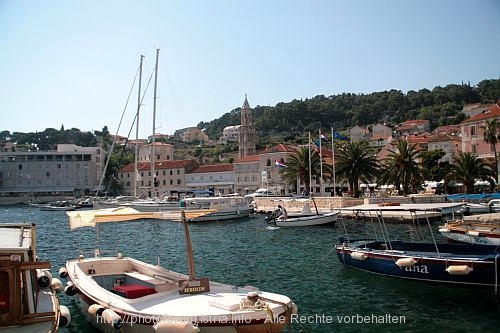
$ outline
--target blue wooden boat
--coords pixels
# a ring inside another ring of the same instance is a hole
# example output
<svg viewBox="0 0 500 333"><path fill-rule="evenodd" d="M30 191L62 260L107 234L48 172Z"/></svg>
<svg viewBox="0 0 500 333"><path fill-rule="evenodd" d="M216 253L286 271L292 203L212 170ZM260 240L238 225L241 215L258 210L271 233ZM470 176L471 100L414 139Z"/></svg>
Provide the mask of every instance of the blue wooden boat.
<svg viewBox="0 0 500 333"><path fill-rule="evenodd" d="M348 238L342 238L336 248L337 257L344 266L382 275L415 280L469 286L474 286L493 289L497 292L500 281L500 246L469 244L461 244L439 243L435 240L431 226L427 218L427 222L432 236L432 242L408 242L390 239L381 213L391 209L387 207L380 208L372 207L364 207L358 206L354 211L373 211L381 230L382 240L368 239L349 240ZM424 211L417 206L413 206L410 211ZM415 214L414 224L420 226ZM393 210L403 210L403 207L394 207ZM436 206L438 210L450 208Z"/></svg>
<svg viewBox="0 0 500 333"><path fill-rule="evenodd" d="M343 240L336 248L339 261L345 266L383 275L418 280L497 288L500 281L500 247L494 246L463 244L437 244L437 249L434 243L415 243L399 241L386 242L373 240L359 240L347 242Z"/></svg>

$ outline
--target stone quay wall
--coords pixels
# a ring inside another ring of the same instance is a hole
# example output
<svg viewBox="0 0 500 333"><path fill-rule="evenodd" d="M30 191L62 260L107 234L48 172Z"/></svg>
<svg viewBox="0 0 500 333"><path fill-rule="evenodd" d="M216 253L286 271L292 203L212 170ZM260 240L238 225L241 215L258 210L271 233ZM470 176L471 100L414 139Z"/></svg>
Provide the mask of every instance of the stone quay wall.
<svg viewBox="0 0 500 333"><path fill-rule="evenodd" d="M277 197L255 197L256 211L261 212L268 212L277 209L278 204L286 208L289 213L298 213L302 211L305 205L308 205L311 211L315 212L314 202L315 203L318 211L323 212L333 211L339 208L349 207L366 204L380 204L386 202L397 202L402 204L421 203L441 203L446 202L446 196L442 195L416 195L412 196L393 196L384 198L380 197L355 198L347 197L314 197L314 201L303 198Z"/></svg>

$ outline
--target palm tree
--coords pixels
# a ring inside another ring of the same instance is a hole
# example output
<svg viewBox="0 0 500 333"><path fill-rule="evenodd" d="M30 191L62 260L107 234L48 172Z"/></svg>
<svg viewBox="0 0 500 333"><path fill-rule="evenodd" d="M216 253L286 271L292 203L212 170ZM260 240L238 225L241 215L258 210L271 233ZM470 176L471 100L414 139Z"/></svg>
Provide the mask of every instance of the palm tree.
<svg viewBox="0 0 500 333"><path fill-rule="evenodd" d="M384 166L381 179L384 184L395 184L398 190L401 184L403 188L403 193L406 197L410 192L410 187L413 192L417 192L417 187L421 185L423 181L422 173L418 161L420 158L420 153L417 149L416 145L412 144L405 140L399 139L395 145L395 149L390 150L388 155L384 162Z"/></svg>
<svg viewBox="0 0 500 333"><path fill-rule="evenodd" d="M478 157L476 154L468 152L461 153L452 166L452 169L450 173L447 178L463 183L467 195L473 192L473 187L476 179L487 180L491 182L492 171L489 165L480 159Z"/></svg>
<svg viewBox="0 0 500 333"><path fill-rule="evenodd" d="M283 171L283 177L286 182L290 184L294 184L299 178L300 183L303 184L306 190L309 191L310 187L309 168L309 147L302 147L296 150L296 154L287 159L286 163L286 167ZM311 179L319 179L320 173L320 158L318 152L314 150L311 150Z"/></svg>
<svg viewBox="0 0 500 333"><path fill-rule="evenodd" d="M376 159L375 153L373 148L369 146L368 142L361 141L359 142L349 142L342 144L336 152L335 161L336 173L340 179L344 179L347 180L353 192L353 197L359 197L359 182L360 180L366 183L371 182L376 176L378 169L378 163Z"/></svg>
<svg viewBox="0 0 500 333"><path fill-rule="evenodd" d="M495 160L495 168L493 173L496 181L498 181L498 160L496 150L496 146L500 139L500 135L499 131L500 127L500 123L497 122L495 118L487 121L485 126L480 126L483 130L483 140L491 145L493 149Z"/></svg>

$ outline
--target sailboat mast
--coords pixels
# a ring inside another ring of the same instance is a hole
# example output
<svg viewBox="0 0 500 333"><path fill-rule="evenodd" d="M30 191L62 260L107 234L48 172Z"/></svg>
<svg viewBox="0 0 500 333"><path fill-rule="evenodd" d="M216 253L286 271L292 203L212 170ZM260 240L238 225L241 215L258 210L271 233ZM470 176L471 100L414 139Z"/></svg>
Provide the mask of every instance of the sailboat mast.
<svg viewBox="0 0 500 333"><path fill-rule="evenodd" d="M140 59L139 79L138 86L138 100L136 116L136 138L135 149L134 172L134 198L138 197L137 196L138 171L138 155L139 133L139 114L141 103L141 90L142 74L143 60L144 56L142 55L141 54Z"/></svg>
<svg viewBox="0 0 500 333"><path fill-rule="evenodd" d="M155 76L154 88L153 115L153 128L152 145L151 168L151 175L152 179L151 188L151 195L156 198L155 182L156 184L155 163L155 133L156 129L155 125L156 117L156 106L157 90L158 68L158 63L159 53L160 49L157 49L156 52Z"/></svg>
<svg viewBox="0 0 500 333"><path fill-rule="evenodd" d="M335 147L333 127L331 127L332 145L332 163L333 181L333 195L335 198L336 194L336 183L335 164Z"/></svg>
<svg viewBox="0 0 500 333"><path fill-rule="evenodd" d="M308 190L310 195L312 196L312 183L311 185L312 177L312 173L311 166L312 168L311 157L311 135L309 131L308 136L308 154L309 172L309 188Z"/></svg>

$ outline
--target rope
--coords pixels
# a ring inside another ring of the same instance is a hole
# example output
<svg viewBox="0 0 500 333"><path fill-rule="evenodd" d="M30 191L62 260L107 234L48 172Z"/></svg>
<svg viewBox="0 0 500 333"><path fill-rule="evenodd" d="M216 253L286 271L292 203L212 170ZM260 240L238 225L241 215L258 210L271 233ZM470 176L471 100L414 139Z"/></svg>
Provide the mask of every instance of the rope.
<svg viewBox="0 0 500 333"><path fill-rule="evenodd" d="M425 214L428 226L429 226L429 228L433 242L435 246L438 258L442 257L440 255L438 246L435 239L429 219L428 214ZM426 212L424 209L424 213Z"/></svg>
<svg viewBox="0 0 500 333"><path fill-rule="evenodd" d="M497 254L495 257L495 295L498 295L498 258L500 255L500 254Z"/></svg>
<svg viewBox="0 0 500 333"><path fill-rule="evenodd" d="M370 210L369 212L370 220L374 231L375 239L378 241L379 240L378 237L375 226L371 212Z"/></svg>
<svg viewBox="0 0 500 333"><path fill-rule="evenodd" d="M286 310L283 314L285 317L285 319L288 318L288 332L292 333L291 332L291 320L292 308L286 303L264 297L258 296L255 302L248 298L244 298L240 303L240 310L250 309L257 310L261 310L264 308L267 312L270 319L270 324L274 324L274 314L268 303L273 303L281 305ZM234 326L238 332L238 325L235 323L233 323L233 328ZM271 333L272 331L272 325L271 327Z"/></svg>
<svg viewBox="0 0 500 333"><path fill-rule="evenodd" d="M96 198L98 195L100 187L101 188L105 175L105 171L106 171L116 142L117 136L121 126L122 121L130 99L137 77L139 71L139 67L138 67L128 96L119 123L114 140L113 140L111 148L107 159L100 179L98 188L96 192Z"/></svg>

